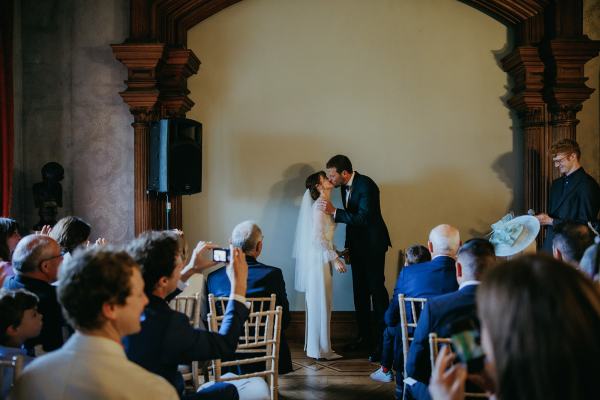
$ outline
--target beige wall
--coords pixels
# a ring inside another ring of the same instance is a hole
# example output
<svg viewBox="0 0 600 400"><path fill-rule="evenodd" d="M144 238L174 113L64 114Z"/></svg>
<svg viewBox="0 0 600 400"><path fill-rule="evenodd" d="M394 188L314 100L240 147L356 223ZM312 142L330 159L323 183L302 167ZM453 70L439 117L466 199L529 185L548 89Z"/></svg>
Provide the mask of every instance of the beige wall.
<svg viewBox="0 0 600 400"><path fill-rule="evenodd" d="M303 299L293 288L292 244L305 176L323 167L329 157L339 152L350 156L357 170L372 177L380 187L383 213L394 244L386 259L386 283L392 290L397 272L398 250L415 243L426 243L429 228L444 222L458 225L465 239L488 232L490 225L514 205L513 185L519 185L520 168L513 150L513 122L501 99L507 95L507 77L497 64L497 55L507 50L507 28L479 11L454 0L420 1L379 0L366 2L358 0L245 0L196 25L189 33L188 44L203 62L198 74L188 81L195 106L188 116L204 123L204 193L184 198L184 229L191 240L206 239L225 244L234 225L245 219L256 219L263 228L266 241L262 261L283 268L293 309L303 309ZM353 310L350 274L334 276L334 309ZM343 244L342 225L336 239Z"/></svg>

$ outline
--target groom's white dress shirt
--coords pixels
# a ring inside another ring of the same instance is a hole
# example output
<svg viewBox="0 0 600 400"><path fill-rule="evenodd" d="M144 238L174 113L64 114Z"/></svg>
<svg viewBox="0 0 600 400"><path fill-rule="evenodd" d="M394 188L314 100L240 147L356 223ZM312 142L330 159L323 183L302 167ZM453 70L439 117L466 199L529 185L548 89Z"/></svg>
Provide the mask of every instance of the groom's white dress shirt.
<svg viewBox="0 0 600 400"><path fill-rule="evenodd" d="M28 366L18 380L9 397L11 399L61 400L66 399L139 399L148 400L157 399L175 400L179 398L173 386L160 376L153 374L136 364L128 360L121 344L106 338L84 335L77 332L59 349L37 358Z"/></svg>

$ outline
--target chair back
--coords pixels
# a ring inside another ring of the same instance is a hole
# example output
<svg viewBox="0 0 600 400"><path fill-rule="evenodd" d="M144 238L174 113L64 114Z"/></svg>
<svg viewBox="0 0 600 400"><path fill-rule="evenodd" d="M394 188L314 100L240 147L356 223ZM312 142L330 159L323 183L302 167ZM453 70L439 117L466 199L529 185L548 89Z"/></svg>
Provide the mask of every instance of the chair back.
<svg viewBox="0 0 600 400"><path fill-rule="evenodd" d="M24 357L21 355L16 355L9 358L0 359L0 393L10 390L3 386L8 383L12 387L23 370L24 364ZM6 383L4 377L5 376L6 369L12 370L12 381Z"/></svg>
<svg viewBox="0 0 600 400"><path fill-rule="evenodd" d="M191 325L196 329L204 327L200 317L200 294L198 293L191 296L180 296L176 297L169 302L170 308L186 315L189 319ZM201 368L198 361L193 361L189 364L180 365L179 370L183 377L185 383L190 383L196 392L200 385L199 377Z"/></svg>
<svg viewBox="0 0 600 400"><path fill-rule="evenodd" d="M200 302L199 293L189 296L179 296L172 299L169 303L170 308L174 310L182 313L186 315L189 319L192 326L199 329L203 325L201 321L200 314Z"/></svg>
<svg viewBox="0 0 600 400"><path fill-rule="evenodd" d="M444 344L450 346L449 348L452 349L451 345L453 341L449 338L442 338L438 337L436 333L429 333L429 346L430 354L431 370L433 371L435 366L435 362L437 358L441 344ZM465 392L465 398L489 398L485 393Z"/></svg>
<svg viewBox="0 0 600 400"><path fill-rule="evenodd" d="M406 363L407 361L410 343L413 339L412 334L417 325L420 314L427 301L427 298L416 298L406 297L402 294L398 295L402 341L403 363L403 370L405 378L406 376ZM409 333L409 328L412 328L411 333ZM410 309L410 313L407 312L407 308Z"/></svg>
<svg viewBox="0 0 600 400"><path fill-rule="evenodd" d="M215 381L226 381L256 377L262 377L266 379L270 390L270 398L276 400L278 395L278 361L280 341L282 310L281 306L275 306L276 297L274 293L270 297L258 298L248 298L247 300L250 304L250 312L248 318L244 324L243 330L240 336L236 353L240 355L239 359L224 361L219 359L211 361ZM218 332L223 321L229 298L225 297L219 297L209 294L209 310L208 319L209 331ZM226 377L221 373L223 367L238 366L239 365L264 363L265 369L261 371ZM249 358L243 358L244 354L259 355Z"/></svg>

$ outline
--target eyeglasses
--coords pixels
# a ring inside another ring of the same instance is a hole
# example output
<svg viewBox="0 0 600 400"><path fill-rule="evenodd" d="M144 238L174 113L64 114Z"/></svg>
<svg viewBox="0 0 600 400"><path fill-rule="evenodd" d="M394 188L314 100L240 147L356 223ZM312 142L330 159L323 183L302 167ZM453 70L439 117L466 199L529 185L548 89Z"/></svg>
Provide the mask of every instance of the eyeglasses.
<svg viewBox="0 0 600 400"><path fill-rule="evenodd" d="M570 157L570 154L559 158L555 158L553 159L553 163L555 166L560 164L566 159Z"/></svg>
<svg viewBox="0 0 600 400"><path fill-rule="evenodd" d="M56 258L62 258L66 253L66 251L62 250L58 255L47 258L40 261L40 265L43 262L55 259Z"/></svg>

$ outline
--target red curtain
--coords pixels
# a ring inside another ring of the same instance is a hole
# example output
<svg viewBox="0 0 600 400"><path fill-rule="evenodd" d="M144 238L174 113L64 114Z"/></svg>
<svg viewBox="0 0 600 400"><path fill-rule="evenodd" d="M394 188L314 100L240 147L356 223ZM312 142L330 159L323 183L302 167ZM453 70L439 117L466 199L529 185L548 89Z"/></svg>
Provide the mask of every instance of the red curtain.
<svg viewBox="0 0 600 400"><path fill-rule="evenodd" d="M12 196L12 188L14 132L13 97L13 60L12 56L13 46L13 0L1 0L0 3L0 139L1 169L0 180L1 216L8 216L10 213L11 202Z"/></svg>

